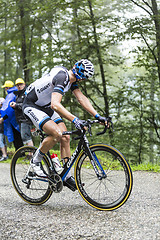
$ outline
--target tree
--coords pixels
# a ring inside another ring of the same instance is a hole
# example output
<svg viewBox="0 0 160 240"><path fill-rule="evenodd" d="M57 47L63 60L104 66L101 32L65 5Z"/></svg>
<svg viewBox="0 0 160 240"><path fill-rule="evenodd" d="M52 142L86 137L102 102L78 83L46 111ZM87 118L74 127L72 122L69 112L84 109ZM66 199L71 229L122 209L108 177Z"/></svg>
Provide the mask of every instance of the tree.
<svg viewBox="0 0 160 240"><path fill-rule="evenodd" d="M23 77L28 84L41 76L56 65L62 65L70 69L76 61L82 58L87 58L92 61L95 67L95 75L93 79L87 82L81 83L81 88L93 104L99 114L112 114L116 131L112 140L117 148L122 150L127 157L134 162L141 162L145 160L153 162L158 157L159 147L160 111L159 76L159 6L156 0L151 1L103 0L64 0L49 0L43 1L27 0L9 0L6 2L0 1L1 7L0 20L0 39L1 43L0 50L0 69L1 83L8 79L14 81L18 77ZM88 114L81 110L80 106L71 98L71 94L67 94L64 99L65 103L73 102L71 107L68 103L67 107L78 116L81 118L89 118ZM125 41L135 40L136 44L135 50L132 47L132 52L125 55L123 49ZM142 10L144 14L137 12L135 17L135 12L137 8ZM130 55L132 58L132 64L128 59ZM106 135L103 140L106 141Z"/></svg>
<svg viewBox="0 0 160 240"><path fill-rule="evenodd" d="M29 61L29 57L26 56L30 54L29 53L27 50L26 35L26 29L27 27L26 18L28 22L28 19L29 15L26 16L25 13L25 7L24 9L25 2L22 0L17 0L17 5L19 10L20 22L21 38L21 48L22 56L22 60L24 75L24 81L27 83L29 83L29 70L28 65Z"/></svg>
<svg viewBox="0 0 160 240"><path fill-rule="evenodd" d="M131 2L132 2L140 8L144 10L149 16L149 17L154 24L155 28L154 35L155 33L155 44L152 48L152 45L151 47L147 39L143 33L143 31L141 31L141 36L146 44L148 48L152 54L154 59L157 66L159 81L159 86L160 84L160 10L158 9L158 5L156 0L151 0L151 1L150 5L148 2L141 0L143 1L137 1L131 0ZM140 24L140 28L143 29L143 25Z"/></svg>

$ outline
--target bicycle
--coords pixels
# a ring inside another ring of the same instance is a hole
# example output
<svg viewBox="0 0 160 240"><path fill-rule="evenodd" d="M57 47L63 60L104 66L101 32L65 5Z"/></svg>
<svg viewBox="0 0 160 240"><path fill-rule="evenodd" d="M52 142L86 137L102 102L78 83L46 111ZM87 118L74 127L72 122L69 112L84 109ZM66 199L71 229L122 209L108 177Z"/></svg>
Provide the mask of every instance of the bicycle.
<svg viewBox="0 0 160 240"><path fill-rule="evenodd" d="M86 135L87 131L91 136L91 125L98 122L97 120L92 121L88 119L85 123L87 129L70 131L64 132L63 135L78 135L75 139L79 140L78 144L71 157L67 161L63 167L63 171L58 175L56 172L49 152L44 156L42 162L44 170L48 175L48 179L41 178L36 176L30 164L30 161L37 148L29 146L24 146L18 149L13 156L11 163L11 177L14 188L22 199L28 203L34 205L39 205L45 203L51 196L53 192L61 192L63 188L63 181L75 162L74 173L77 189L83 199L91 206L99 210L114 210L122 206L128 199L132 190L133 178L131 169L128 162L122 154L122 153L115 148L109 145L101 143L90 145ZM104 131L96 134L98 135L103 134L107 131L107 126L104 126ZM41 142L44 137L43 133L39 131ZM111 118L108 118L108 122L112 123Z"/></svg>

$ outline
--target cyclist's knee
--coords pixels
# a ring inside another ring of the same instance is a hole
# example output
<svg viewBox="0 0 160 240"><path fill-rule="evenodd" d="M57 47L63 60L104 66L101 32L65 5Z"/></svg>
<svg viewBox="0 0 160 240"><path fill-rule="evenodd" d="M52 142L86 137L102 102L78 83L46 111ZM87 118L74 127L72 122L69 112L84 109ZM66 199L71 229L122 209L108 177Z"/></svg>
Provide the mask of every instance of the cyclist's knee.
<svg viewBox="0 0 160 240"><path fill-rule="evenodd" d="M60 130L61 129L57 129L55 130L54 128L54 130L50 132L50 136L52 136L53 140L57 142L60 142L62 138L62 134Z"/></svg>
<svg viewBox="0 0 160 240"><path fill-rule="evenodd" d="M53 141L56 142L60 142L62 137L62 133L60 129L57 125L58 124L54 124L53 121L49 121L45 123L43 127L43 131L49 136L52 137Z"/></svg>
<svg viewBox="0 0 160 240"><path fill-rule="evenodd" d="M61 142L62 144L66 144L70 143L70 136L68 135L62 135Z"/></svg>
<svg viewBox="0 0 160 240"><path fill-rule="evenodd" d="M60 142L62 138L62 134L60 130L58 130L60 129L56 130L56 132L54 136L57 140L59 142Z"/></svg>

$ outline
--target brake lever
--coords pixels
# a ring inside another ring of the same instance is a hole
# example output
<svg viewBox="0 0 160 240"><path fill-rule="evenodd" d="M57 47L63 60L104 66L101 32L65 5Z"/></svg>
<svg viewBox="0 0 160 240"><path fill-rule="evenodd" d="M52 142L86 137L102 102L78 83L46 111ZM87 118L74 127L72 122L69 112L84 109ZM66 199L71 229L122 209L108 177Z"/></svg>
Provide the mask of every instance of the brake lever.
<svg viewBox="0 0 160 240"><path fill-rule="evenodd" d="M103 131L96 134L98 136L106 133L107 129L113 128L111 129L114 131L112 119L112 117L108 117L107 120L107 126L106 124ZM110 123L109 126L108 128L108 123ZM110 125L111 123L111 127Z"/></svg>
<svg viewBox="0 0 160 240"><path fill-rule="evenodd" d="M108 128L106 124L105 127L103 131L96 134L98 136L103 134L106 133L107 128Z"/></svg>

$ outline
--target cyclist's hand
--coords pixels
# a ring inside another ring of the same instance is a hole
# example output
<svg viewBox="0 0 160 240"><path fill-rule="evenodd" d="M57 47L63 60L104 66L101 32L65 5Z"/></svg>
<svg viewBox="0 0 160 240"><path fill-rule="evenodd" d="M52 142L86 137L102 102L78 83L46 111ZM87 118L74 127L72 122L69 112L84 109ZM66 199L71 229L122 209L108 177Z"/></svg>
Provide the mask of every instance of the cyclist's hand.
<svg viewBox="0 0 160 240"><path fill-rule="evenodd" d="M105 125L109 128L109 124L106 117L103 117L98 114L94 117L99 121L99 122L104 124Z"/></svg>
<svg viewBox="0 0 160 240"><path fill-rule="evenodd" d="M81 120L77 118L73 118L75 119L72 121L75 125L75 126L77 129L82 130L84 127L84 121Z"/></svg>

